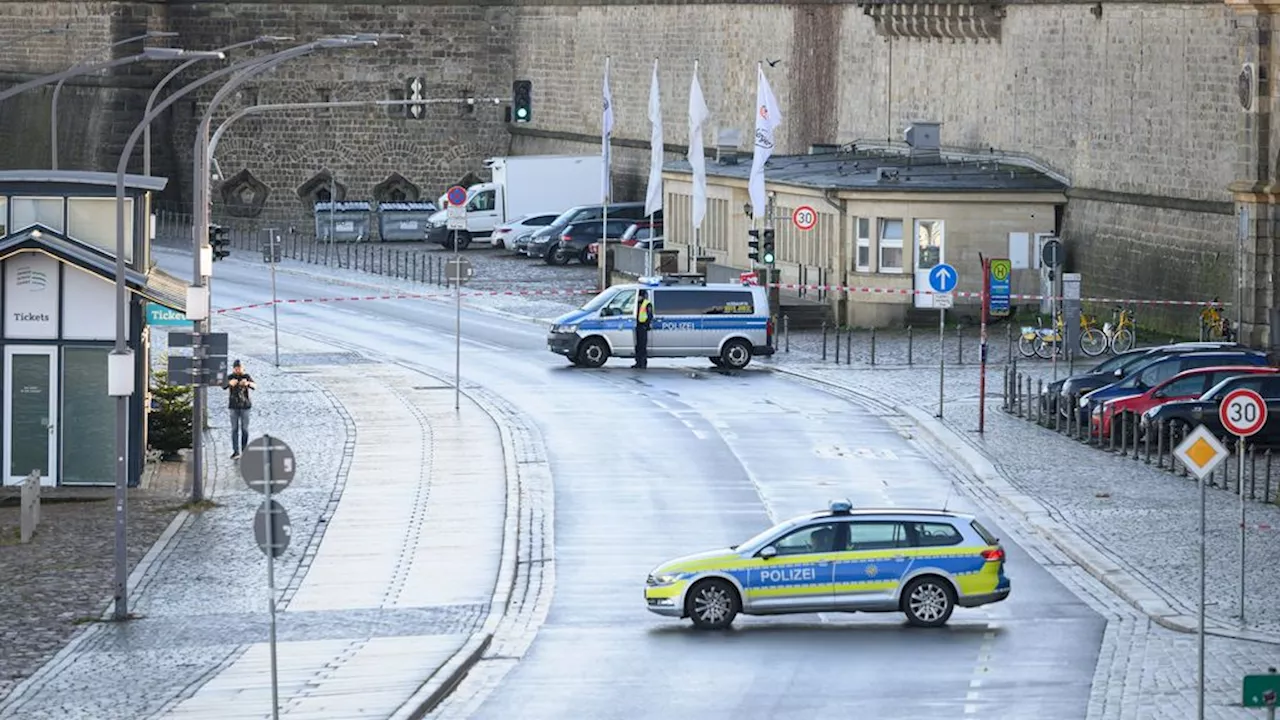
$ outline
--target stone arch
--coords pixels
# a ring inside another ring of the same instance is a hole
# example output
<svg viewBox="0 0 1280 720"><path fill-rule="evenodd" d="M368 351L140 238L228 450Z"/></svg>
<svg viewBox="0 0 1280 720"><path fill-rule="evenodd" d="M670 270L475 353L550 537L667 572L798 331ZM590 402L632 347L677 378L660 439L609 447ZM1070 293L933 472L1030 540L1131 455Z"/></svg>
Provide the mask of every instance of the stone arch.
<svg viewBox="0 0 1280 720"><path fill-rule="evenodd" d="M317 173L299 187L296 192L307 210L312 210L317 202L326 202L330 200L342 201L346 199L347 188L342 182L334 180L332 173L326 169ZM331 190L336 194L336 198L331 198Z"/></svg>
<svg viewBox="0 0 1280 720"><path fill-rule="evenodd" d="M260 215L270 194L270 189L253 175L246 167L220 185L219 191L226 214L236 217L256 217Z"/></svg>
<svg viewBox="0 0 1280 720"><path fill-rule="evenodd" d="M484 180L474 172L468 171L456 184L464 188L467 188L473 185L482 183Z"/></svg>
<svg viewBox="0 0 1280 720"><path fill-rule="evenodd" d="M372 192L374 200L378 202L411 202L419 200L421 196L421 188L405 178L397 172L392 172L380 183L375 186Z"/></svg>

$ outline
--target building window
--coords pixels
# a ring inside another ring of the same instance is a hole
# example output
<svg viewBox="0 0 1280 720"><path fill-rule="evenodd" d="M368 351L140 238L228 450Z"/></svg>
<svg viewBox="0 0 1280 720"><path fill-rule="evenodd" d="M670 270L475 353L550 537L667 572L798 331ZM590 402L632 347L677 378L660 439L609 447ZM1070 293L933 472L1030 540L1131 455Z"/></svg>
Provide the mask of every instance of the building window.
<svg viewBox="0 0 1280 720"><path fill-rule="evenodd" d="M871 272L871 218L859 217L856 220L856 247L855 270L859 272Z"/></svg>
<svg viewBox="0 0 1280 720"><path fill-rule="evenodd" d="M113 256L116 252L116 202L114 198L68 198L67 203L67 236L101 250ZM134 242L133 231L133 198L125 198L125 260L132 263Z"/></svg>
<svg viewBox="0 0 1280 720"><path fill-rule="evenodd" d="M903 219L881 219L879 226L879 272L901 274L903 270Z"/></svg>
<svg viewBox="0 0 1280 720"><path fill-rule="evenodd" d="M13 227L20 229L39 223L60 233L65 232L64 221L64 199L60 197L13 197L12 201L13 213ZM114 213L109 227L114 228Z"/></svg>
<svg viewBox="0 0 1280 720"><path fill-rule="evenodd" d="M915 233L917 246L916 257L916 270L929 270L943 262L944 239L943 222L938 220L916 220L915 225Z"/></svg>
<svg viewBox="0 0 1280 720"><path fill-rule="evenodd" d="M108 484L114 476L115 438L115 400L107 394L107 358L110 348L66 347L63 356L62 410L61 414L62 448L61 480L65 484Z"/></svg>

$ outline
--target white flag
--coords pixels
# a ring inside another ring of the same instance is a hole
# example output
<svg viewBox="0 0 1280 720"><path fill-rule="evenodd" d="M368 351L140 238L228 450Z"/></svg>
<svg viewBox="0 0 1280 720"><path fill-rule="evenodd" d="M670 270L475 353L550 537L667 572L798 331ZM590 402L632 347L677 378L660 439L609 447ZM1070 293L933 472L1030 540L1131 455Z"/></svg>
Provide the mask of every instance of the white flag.
<svg viewBox="0 0 1280 720"><path fill-rule="evenodd" d="M776 100L763 71L762 65L758 65L758 81L753 162L750 174L748 187L753 209L753 218L758 219L765 215L766 199L764 167L766 162L772 155L775 145L774 129L781 123L782 117Z"/></svg>
<svg viewBox="0 0 1280 720"><path fill-rule="evenodd" d="M649 117L652 126L651 143L651 165L644 214L650 216L663 207L663 185L662 181L663 151L663 130L660 106L660 97L657 59L655 58L649 103Z"/></svg>
<svg viewBox="0 0 1280 720"><path fill-rule="evenodd" d="M607 56L605 66L603 89L602 147L603 168L602 187L602 202L608 203L611 195L610 168L611 163L610 142L614 121L613 101L609 81L609 60Z"/></svg>
<svg viewBox="0 0 1280 720"><path fill-rule="evenodd" d="M706 214L707 194L706 168L703 139L704 125L709 118L709 112L697 76L697 64L696 62L689 95L689 148L687 157L692 169L693 181L692 210L692 223L695 230L699 229Z"/></svg>

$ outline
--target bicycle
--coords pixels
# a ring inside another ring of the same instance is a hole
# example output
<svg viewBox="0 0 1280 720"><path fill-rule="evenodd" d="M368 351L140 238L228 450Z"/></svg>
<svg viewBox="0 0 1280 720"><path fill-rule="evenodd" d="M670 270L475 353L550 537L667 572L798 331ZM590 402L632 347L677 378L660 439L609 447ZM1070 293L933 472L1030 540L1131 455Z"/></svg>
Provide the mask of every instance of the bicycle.
<svg viewBox="0 0 1280 720"><path fill-rule="evenodd" d="M1096 356L1109 349L1114 355L1125 352L1132 348L1135 342L1135 329L1134 312L1118 306L1113 309L1112 322L1105 323L1102 330L1093 329L1088 333L1089 339L1082 335L1081 342L1082 350L1088 356Z"/></svg>
<svg viewBox="0 0 1280 720"><path fill-rule="evenodd" d="M1043 359L1050 359L1055 353L1062 354L1065 345L1063 313L1057 313L1053 328L1046 328L1041 325L1022 327L1018 345L1020 354L1026 357L1038 356ZM1100 331L1095 327L1093 318L1082 313L1080 320L1081 334L1079 340L1083 352L1086 337L1093 338L1093 343L1101 339L1102 347L1095 352L1086 354L1097 354L1105 350L1105 339Z"/></svg>
<svg viewBox="0 0 1280 720"><path fill-rule="evenodd" d="M1230 321L1223 312L1224 308L1219 302L1219 298L1215 297L1212 302L1200 312L1200 337L1201 341L1210 340L1213 332L1217 332L1225 342L1233 342L1235 334Z"/></svg>

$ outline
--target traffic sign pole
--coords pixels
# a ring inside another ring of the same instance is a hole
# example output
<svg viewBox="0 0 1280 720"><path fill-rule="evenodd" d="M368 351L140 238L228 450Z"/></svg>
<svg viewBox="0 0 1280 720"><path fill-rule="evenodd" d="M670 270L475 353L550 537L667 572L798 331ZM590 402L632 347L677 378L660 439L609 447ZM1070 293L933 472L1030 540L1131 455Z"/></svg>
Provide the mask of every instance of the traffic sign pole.
<svg viewBox="0 0 1280 720"><path fill-rule="evenodd" d="M1267 421L1267 405L1261 395L1246 387L1229 392L1223 399L1219 407L1219 418L1225 429L1237 436L1236 452L1238 457L1239 531L1240 562L1239 569L1239 601L1240 617L1243 623L1246 616L1245 592L1246 588L1246 532L1247 514L1244 489L1246 439L1260 431Z"/></svg>
<svg viewBox="0 0 1280 720"><path fill-rule="evenodd" d="M942 419L944 407L945 366L945 313L946 307L950 306L952 298L951 293L958 284L958 275L953 267L944 263L939 263L929 272L929 283L934 295L934 301L940 312L939 319L939 400L937 417Z"/></svg>
<svg viewBox="0 0 1280 720"><path fill-rule="evenodd" d="M272 719L279 720L278 676L276 641L276 618L274 572L275 541L274 536L274 519L271 514L273 510L272 491L273 479L272 474L273 438L269 435L265 435L266 445L263 455L263 474L265 482L265 505L267 512L265 533L267 549L268 599L270 620L269 625L270 663L272 706Z"/></svg>
<svg viewBox="0 0 1280 720"><path fill-rule="evenodd" d="M985 428L985 397L987 353L987 331L990 279L990 259L981 258L982 276L980 338L979 426L978 432L983 435Z"/></svg>

